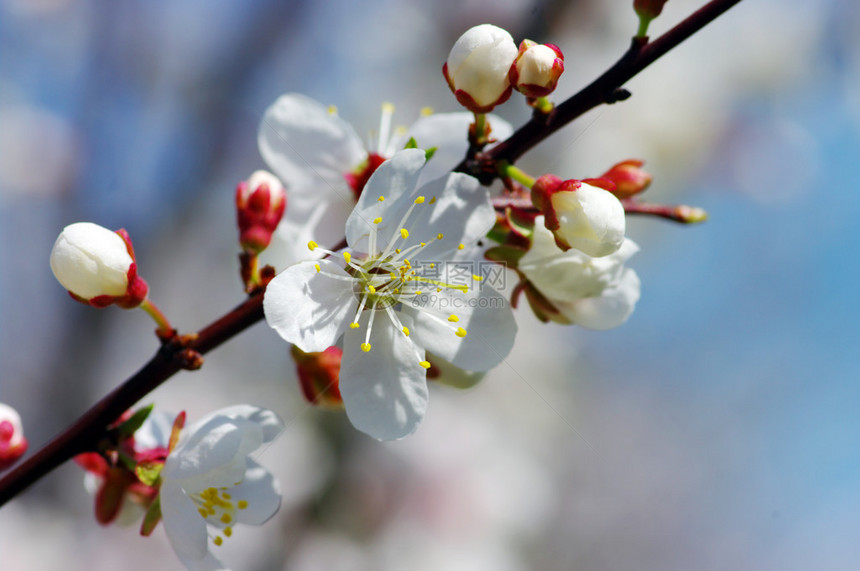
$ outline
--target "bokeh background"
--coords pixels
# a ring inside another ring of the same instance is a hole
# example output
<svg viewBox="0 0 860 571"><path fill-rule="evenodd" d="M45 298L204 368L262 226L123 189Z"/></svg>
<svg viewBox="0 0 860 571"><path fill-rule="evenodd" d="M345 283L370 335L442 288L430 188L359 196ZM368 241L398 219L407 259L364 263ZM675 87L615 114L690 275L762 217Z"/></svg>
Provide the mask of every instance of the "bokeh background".
<svg viewBox="0 0 860 571"><path fill-rule="evenodd" d="M239 570L805 569L860 569L860 294L860 159L860 5L846 0L746 0L630 82L631 100L593 111L537 148L520 163L529 172L586 178L627 157L643 158L656 179L648 199L702 205L712 218L695 228L637 217L627 232L643 249L631 262L643 281L642 299L628 324L606 333L543 324L521 309L519 340L508 361L470 391L434 386L429 413L416 435L399 442L378 443L354 431L340 414L309 408L302 400L285 344L262 323L210 355L202 371L182 374L147 398L166 410L187 410L192 419L234 402L266 404L288 421L286 433L259 457L281 479L285 500L277 517L262 528L239 528L218 554ZM168 1L0 0L0 400L20 410L31 445L37 448L148 359L157 346L144 313L90 309L72 302L50 274L47 255L61 227L81 219L130 231L152 297L182 331L196 330L240 301L232 202L235 184L263 165L255 145L262 111L283 92L297 91L338 107L340 115L370 136L384 100L397 104L396 122L408 125L427 104L439 111L457 110L439 70L454 40L469 26L488 21L509 29L517 41L526 37L560 45L567 59L556 101L588 83L624 51L637 24L628 0L548 2L498 1ZM78 467L66 464L0 511L0 566L4 571L181 569L161 530L145 540L132 528L98 526ZM650 30L656 36L704 2L672 0ZM517 126L529 113L517 95L497 111Z"/></svg>

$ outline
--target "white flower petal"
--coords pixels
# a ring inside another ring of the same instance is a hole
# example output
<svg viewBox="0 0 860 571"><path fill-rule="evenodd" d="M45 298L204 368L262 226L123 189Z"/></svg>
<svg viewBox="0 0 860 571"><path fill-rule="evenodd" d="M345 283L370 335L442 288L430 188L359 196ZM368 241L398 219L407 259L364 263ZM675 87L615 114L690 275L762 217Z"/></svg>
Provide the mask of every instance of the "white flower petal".
<svg viewBox="0 0 860 571"><path fill-rule="evenodd" d="M284 428L284 424L278 415L271 410L248 404L241 404L221 409L213 415L221 416L233 419L239 419L256 424L261 428L263 438L262 442L269 442L279 435Z"/></svg>
<svg viewBox="0 0 860 571"><path fill-rule="evenodd" d="M296 345L305 352L322 351L335 343L351 321L357 308L357 301L349 282L327 276L326 273L349 277L342 267L329 260L321 260L317 262L304 262L290 267L279 274L268 284L264 300L264 310L267 323L287 341ZM314 265L318 263L322 271L318 273Z"/></svg>
<svg viewBox="0 0 860 571"><path fill-rule="evenodd" d="M617 327L626 321L632 313L639 298L641 284L637 274L632 269L626 268L620 279L604 289L600 296L584 298L569 304L558 304L559 310L575 324L593 330L605 330Z"/></svg>
<svg viewBox="0 0 860 571"><path fill-rule="evenodd" d="M55 242L50 257L50 266L57 280L68 290L87 300L102 295L119 296L125 295L128 286L127 273L133 261L122 238L111 230L89 222L81 222L66 226Z"/></svg>
<svg viewBox="0 0 860 571"><path fill-rule="evenodd" d="M572 247L596 257L608 255L618 250L623 242L626 228L626 222L624 209L618 198L606 190L583 183L576 191L564 191L553 194L551 200L553 208L556 212L560 226L556 233Z"/></svg>
<svg viewBox="0 0 860 571"><path fill-rule="evenodd" d="M249 457L247 471L242 482L229 490L233 501L244 500L248 502L247 508L238 510L236 516L236 522L252 525L261 525L270 519L279 510L281 499L281 493L279 484L272 474Z"/></svg>
<svg viewBox="0 0 860 571"><path fill-rule="evenodd" d="M351 125L329 112L327 108L315 101L302 95L291 93L282 96L266 110L259 129L258 142L262 157L279 178L286 184L291 199L301 203L303 197L314 199L323 195L330 201L352 202L352 193L343 175L357 168L367 157L363 144Z"/></svg>
<svg viewBox="0 0 860 571"><path fill-rule="evenodd" d="M415 303L427 302L426 312L411 306L405 310L412 315L414 324L413 331L415 342L430 352L448 361L457 367L470 371L486 371L502 362L512 349L517 329L512 310L504 297L489 286L483 285L466 295L456 291L448 292L444 291L416 297ZM460 326L468 333L462 338L454 333ZM451 314L457 315L457 323L448 322L446 316Z"/></svg>
<svg viewBox="0 0 860 571"><path fill-rule="evenodd" d="M465 158L469 146L468 133L470 124L474 122L474 114L466 112L432 114L419 119L407 130L406 139L413 138L420 149L437 149L420 175L419 186L425 183L446 175ZM492 128L491 136L500 141L507 139L513 132L512 126L502 118L491 114L486 117Z"/></svg>
<svg viewBox="0 0 860 571"><path fill-rule="evenodd" d="M379 440L392 440L406 436L416 430L427 409L428 395L425 370L418 364L424 357L424 350L418 350L406 336L394 327L383 312L379 311L375 318L370 339L372 349L367 353L360 348L364 341L366 323L360 329L348 330L345 334L339 386L349 420L358 429ZM409 326L408 320L403 325Z"/></svg>
<svg viewBox="0 0 860 571"><path fill-rule="evenodd" d="M373 221L381 215L384 221L376 226L379 242L384 246L401 229L397 225L416 196L414 192L422 169L425 163L425 151L418 149L408 149L399 152L379 166L368 181L357 204L346 222L346 238L349 245L357 250L366 252L367 237L375 225Z"/></svg>
<svg viewBox="0 0 860 571"><path fill-rule="evenodd" d="M217 416L189 427L187 439L181 440L174 453L169 456L162 472L165 478L180 480L195 478L203 483L202 487L228 485L240 480L245 468L244 459L246 455L257 448L262 442L262 429L257 425L238 419Z"/></svg>
<svg viewBox="0 0 860 571"><path fill-rule="evenodd" d="M196 507L177 482L168 478L163 481L160 491L160 505L165 531L173 549L183 562L202 560L208 551L208 538L206 522L200 515Z"/></svg>

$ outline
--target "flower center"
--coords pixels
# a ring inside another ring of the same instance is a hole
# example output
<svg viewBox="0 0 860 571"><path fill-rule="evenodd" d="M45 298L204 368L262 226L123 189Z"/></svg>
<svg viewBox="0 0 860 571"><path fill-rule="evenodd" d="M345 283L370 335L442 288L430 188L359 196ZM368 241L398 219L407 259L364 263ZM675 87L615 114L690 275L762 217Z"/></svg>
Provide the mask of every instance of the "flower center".
<svg viewBox="0 0 860 571"><path fill-rule="evenodd" d="M247 509L249 503L245 500L234 500L226 487L217 488L211 487L197 493L188 495L197 508L199 513L208 523L221 528L225 537L230 537L232 533L232 526L235 522L237 511ZM213 544L220 546L223 542L223 538L217 534L213 539Z"/></svg>

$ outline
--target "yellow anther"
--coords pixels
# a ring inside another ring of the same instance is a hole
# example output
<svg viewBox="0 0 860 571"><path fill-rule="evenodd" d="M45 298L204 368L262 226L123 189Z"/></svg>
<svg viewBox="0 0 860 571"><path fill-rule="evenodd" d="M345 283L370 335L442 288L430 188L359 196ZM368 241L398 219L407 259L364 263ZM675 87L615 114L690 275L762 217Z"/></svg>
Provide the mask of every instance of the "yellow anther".
<svg viewBox="0 0 860 571"><path fill-rule="evenodd" d="M395 273L391 272L390 271L389 275L391 279L396 279L397 277Z"/></svg>
<svg viewBox="0 0 860 571"><path fill-rule="evenodd" d="M401 249L397 248L396 250L395 248L395 253L399 254L400 252L401 254Z"/></svg>
<svg viewBox="0 0 860 571"><path fill-rule="evenodd" d="M223 540L220 536L216 536L213 540L213 543L217 546L221 546L223 542Z"/></svg>
<svg viewBox="0 0 860 571"><path fill-rule="evenodd" d="M430 199L429 204L432 204L436 202L436 198L435 196Z"/></svg>
<svg viewBox="0 0 860 571"><path fill-rule="evenodd" d="M401 236L403 239L407 239L409 235L409 233L407 229L405 228L401 228L400 232Z"/></svg>
<svg viewBox="0 0 860 571"><path fill-rule="evenodd" d="M362 343L361 346L362 351L365 352L369 352L371 349L371 344L367 343Z"/></svg>
<svg viewBox="0 0 860 571"><path fill-rule="evenodd" d="M317 244L316 242L312 240L308 243L308 247L310 251L314 251L318 246L318 242Z"/></svg>
<svg viewBox="0 0 860 571"><path fill-rule="evenodd" d="M382 217L376 217L373 221L374 224L378 224L381 223L382 219Z"/></svg>
<svg viewBox="0 0 860 571"><path fill-rule="evenodd" d="M472 274L474 275L472 276L475 281L482 281L484 277L477 275Z"/></svg>
<svg viewBox="0 0 860 571"><path fill-rule="evenodd" d="M376 289L373 285L369 284L368 285L368 291L371 293L376 293Z"/></svg>
<svg viewBox="0 0 860 571"><path fill-rule="evenodd" d="M418 196L414 201L415 204L423 204L425 200L425 197L423 196Z"/></svg>
<svg viewBox="0 0 860 571"><path fill-rule="evenodd" d="M239 500L237 503L237 508L241 510L243 510L247 508L249 503L245 500Z"/></svg>
<svg viewBox="0 0 860 571"><path fill-rule="evenodd" d="M454 322L455 323L459 321L459 319L457 315L453 314L448 317L448 321L450 322Z"/></svg>
<svg viewBox="0 0 860 571"><path fill-rule="evenodd" d="M395 107L393 103L389 102L383 102L381 108L382 106L382 112L385 113L394 113L395 109Z"/></svg>
<svg viewBox="0 0 860 571"><path fill-rule="evenodd" d="M440 233L438 234L437 235L437 239L440 240L444 238L444 234Z"/></svg>
<svg viewBox="0 0 860 571"><path fill-rule="evenodd" d="M422 291L421 290L417 290L415 293L415 295L421 295L422 293Z"/></svg>
<svg viewBox="0 0 860 571"><path fill-rule="evenodd" d="M441 288L437 288L436 291L437 293L442 291L442 289Z"/></svg>
<svg viewBox="0 0 860 571"><path fill-rule="evenodd" d="M419 364L422 367L426 369L429 369L431 365L428 361L424 360L426 361L420 361Z"/></svg>
<svg viewBox="0 0 860 571"><path fill-rule="evenodd" d="M432 107L426 106L420 110L420 115L424 117L431 115L432 115L433 111Z"/></svg>
<svg viewBox="0 0 860 571"><path fill-rule="evenodd" d="M201 517L206 518L208 514L207 510L203 508L199 508L198 511L200 513Z"/></svg>
<svg viewBox="0 0 860 571"><path fill-rule="evenodd" d="M459 327L455 333L458 337L462 338L466 336L467 332L463 327Z"/></svg>
<svg viewBox="0 0 860 571"><path fill-rule="evenodd" d="M321 268L319 263L315 264L315 268L318 273L321 272Z"/></svg>
<svg viewBox="0 0 860 571"><path fill-rule="evenodd" d="M426 246L426 243L424 242L420 242L420 247L422 247Z"/></svg>
<svg viewBox="0 0 860 571"><path fill-rule="evenodd" d="M328 113L331 115L337 115L338 111L338 108L334 105L329 105L327 109Z"/></svg>
<svg viewBox="0 0 860 571"><path fill-rule="evenodd" d="M379 202L383 202L385 199L385 197L384 196L380 196L378 199Z"/></svg>
<svg viewBox="0 0 860 571"><path fill-rule="evenodd" d="M430 263L429 266L431 269L435 268L435 263Z"/></svg>
<svg viewBox="0 0 860 571"><path fill-rule="evenodd" d="M461 243L458 246L458 250L463 250L465 247L465 245Z"/></svg>
<svg viewBox="0 0 860 571"><path fill-rule="evenodd" d="M344 258L347 263L350 263L351 259L351 253L349 252L344 252L343 255Z"/></svg>
<svg viewBox="0 0 860 571"><path fill-rule="evenodd" d="M220 519L221 523L227 524L231 522L232 521L232 517L228 513L224 513Z"/></svg>
<svg viewBox="0 0 860 571"><path fill-rule="evenodd" d="M410 333L408 327L405 327L405 325L402 329L403 333L408 337Z"/></svg>
<svg viewBox="0 0 860 571"><path fill-rule="evenodd" d="M232 529L231 527L227 527L223 529L223 532L226 537L231 537L232 535Z"/></svg>
<svg viewBox="0 0 860 571"><path fill-rule="evenodd" d="M226 492L222 492L222 498L226 500L230 500L231 499L231 495L230 494Z"/></svg>
<svg viewBox="0 0 860 571"><path fill-rule="evenodd" d="M355 322L351 322L353 323L350 323L350 328L355 329L359 327L359 323Z"/></svg>

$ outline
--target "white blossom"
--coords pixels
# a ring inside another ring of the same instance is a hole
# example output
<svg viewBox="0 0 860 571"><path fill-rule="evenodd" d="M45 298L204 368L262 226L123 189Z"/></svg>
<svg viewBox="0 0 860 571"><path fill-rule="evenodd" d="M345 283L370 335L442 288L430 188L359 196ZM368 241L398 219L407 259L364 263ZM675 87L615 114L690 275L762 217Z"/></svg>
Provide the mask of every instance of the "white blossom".
<svg viewBox="0 0 860 571"><path fill-rule="evenodd" d="M575 249L563 251L557 246L553 234L544 227L542 217L537 217L531 248L519 261L518 268L526 277L561 313L561 321L576 324L589 329L600 330L610 329L621 325L631 315L640 296L640 281L635 271L623 265L640 248L631 240L626 238L618 250L607 256L593 257Z"/></svg>
<svg viewBox="0 0 860 571"><path fill-rule="evenodd" d="M398 152L373 174L346 224L347 250L328 259L304 262L286 269L269 283L263 303L267 322L287 341L307 352L323 350L342 339L343 350L339 386L348 417L356 427L378 439L396 439L414 432L425 413L428 401L425 350L467 371L486 371L501 362L511 349L516 330L512 312L501 295L472 274L465 283L454 283L446 271L456 260L467 260L477 241L491 228L496 218L486 190L472 177L457 172L418 187L425 161L425 152L417 148Z"/></svg>
<svg viewBox="0 0 860 571"><path fill-rule="evenodd" d="M563 55L557 46L550 44L539 44L530 40L524 40L520 45L517 57L510 69L509 77L513 87L528 97L544 97L554 90L560 77L564 70Z"/></svg>
<svg viewBox="0 0 860 571"><path fill-rule="evenodd" d="M231 537L235 523L260 525L273 516L280 506L280 487L271 474L250 457L251 453L272 440L283 430L283 422L271 411L249 405L238 405L219 410L186 429L176 448L170 453L161 472L160 506L165 530L174 550L187 568L197 570L225 568L211 552L209 544L209 527L218 530L212 541L216 547Z"/></svg>
<svg viewBox="0 0 860 571"><path fill-rule="evenodd" d="M420 148L437 149L422 173L422 183L445 175L463 159L468 148L468 128L474 117L468 112L431 114L420 118L409 129L392 126L394 105L384 104L376 141L367 146L351 125L339 117L333 109L303 95L288 92L266 110L260 125L258 143L261 155L272 171L287 185L289 198L288 208L265 257L267 261L280 269L291 263L312 258L304 246L312 239L330 247L342 239L341 231L362 189L355 186L367 178L382 161L389 158L413 137ZM514 131L508 122L492 115L489 119L495 139L505 139Z"/></svg>

